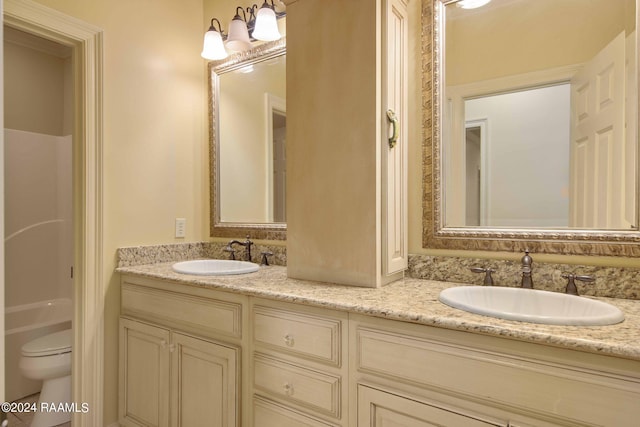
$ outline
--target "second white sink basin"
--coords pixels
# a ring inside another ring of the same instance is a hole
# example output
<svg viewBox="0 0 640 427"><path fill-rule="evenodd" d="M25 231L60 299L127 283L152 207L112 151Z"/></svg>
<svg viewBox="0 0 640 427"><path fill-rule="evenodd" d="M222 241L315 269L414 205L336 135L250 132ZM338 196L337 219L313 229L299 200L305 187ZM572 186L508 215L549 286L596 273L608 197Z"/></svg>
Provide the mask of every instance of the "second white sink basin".
<svg viewBox="0 0 640 427"><path fill-rule="evenodd" d="M481 286L461 286L445 289L440 293L439 300L445 304L469 312L504 319L536 323L559 325L581 325L585 326L608 325L618 323L624 320L624 313L613 305L597 300L554 292L517 288Z"/></svg>
<svg viewBox="0 0 640 427"><path fill-rule="evenodd" d="M259 265L251 262L235 260L227 260L207 259L205 260L195 260L179 262L172 265L172 269L177 273L197 275L233 275L244 274L254 272L259 269Z"/></svg>

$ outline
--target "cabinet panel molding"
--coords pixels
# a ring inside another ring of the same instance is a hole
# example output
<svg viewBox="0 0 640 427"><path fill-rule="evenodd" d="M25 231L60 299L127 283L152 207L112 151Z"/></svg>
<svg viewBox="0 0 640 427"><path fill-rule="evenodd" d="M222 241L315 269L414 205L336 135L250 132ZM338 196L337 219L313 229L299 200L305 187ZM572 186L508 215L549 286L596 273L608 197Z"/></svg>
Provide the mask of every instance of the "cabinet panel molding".
<svg viewBox="0 0 640 427"><path fill-rule="evenodd" d="M169 427L168 409L169 401L169 370L170 362L168 349L170 338L170 332L166 329L127 319L120 318L120 353L119 416L120 424L127 427Z"/></svg>
<svg viewBox="0 0 640 427"><path fill-rule="evenodd" d="M291 311L256 305L253 309L253 334L255 343L276 349L282 352L309 359L316 360L339 367L341 364L342 322L338 319Z"/></svg>
<svg viewBox="0 0 640 427"><path fill-rule="evenodd" d="M363 385L359 385L357 389L358 395L358 427L377 427L400 426L407 427L452 426L479 427L508 427L507 422L501 422L484 420L471 415L457 412L449 408L445 409L437 406Z"/></svg>
<svg viewBox="0 0 640 427"><path fill-rule="evenodd" d="M591 423L598 425L629 425L629 420L640 418L640 381L636 378L625 378L605 372L589 371L571 366L569 359L565 364L538 361L524 357L486 351L431 340L422 336L414 336L361 326L356 328L356 368L360 372L387 378L412 386L417 386L470 401L481 402L508 411L540 414L541 418L550 417L568 425L578 422Z"/></svg>
<svg viewBox="0 0 640 427"><path fill-rule="evenodd" d="M337 425L327 423L318 419L313 418L303 413L262 398L258 396L254 396L253 405L253 427L338 427Z"/></svg>
<svg viewBox="0 0 640 427"><path fill-rule="evenodd" d="M242 332L242 305L221 300L156 289L125 282L121 291L122 313L164 324L207 336L215 337L221 335L236 338L241 338Z"/></svg>
<svg viewBox="0 0 640 427"><path fill-rule="evenodd" d="M337 418L341 417L341 377L327 374L296 365L284 362L259 354L254 354L254 384L255 388L275 397L311 410Z"/></svg>
<svg viewBox="0 0 640 427"><path fill-rule="evenodd" d="M172 355L172 369L171 388L174 392L171 400L172 426L179 427L190 427L237 426L238 389L239 377L238 379L239 349L191 337L175 332L172 336L172 344L175 349Z"/></svg>

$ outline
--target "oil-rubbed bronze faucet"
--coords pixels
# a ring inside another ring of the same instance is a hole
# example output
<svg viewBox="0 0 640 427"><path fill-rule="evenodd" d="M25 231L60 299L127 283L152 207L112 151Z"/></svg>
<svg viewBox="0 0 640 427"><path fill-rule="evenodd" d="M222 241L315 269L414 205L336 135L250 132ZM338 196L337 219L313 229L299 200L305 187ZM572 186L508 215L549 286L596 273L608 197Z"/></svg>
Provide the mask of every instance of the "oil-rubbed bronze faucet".
<svg viewBox="0 0 640 427"><path fill-rule="evenodd" d="M233 246L234 244L238 244L245 247L245 260L247 261L251 261L251 247L253 243L249 238L248 234L244 242L237 241L239 240L234 240L230 241L225 249L225 251L231 252L233 255ZM234 258L231 259L235 259L235 256Z"/></svg>
<svg viewBox="0 0 640 427"><path fill-rule="evenodd" d="M533 289L532 272L532 265L533 261L529 253L528 249L526 249L525 254L521 259L521 270L522 274L521 285L522 288Z"/></svg>
<svg viewBox="0 0 640 427"><path fill-rule="evenodd" d="M565 291L565 293L578 296L579 295L577 287L574 280L576 280L587 283L592 283L596 281L595 277L586 275L578 275L571 273L565 273L560 276L569 280L568 281Z"/></svg>
<svg viewBox="0 0 640 427"><path fill-rule="evenodd" d="M497 270L495 270L489 267L471 267L470 270L475 273L485 273L484 279L483 281L483 285L488 286L493 286L494 284L493 277L490 275Z"/></svg>

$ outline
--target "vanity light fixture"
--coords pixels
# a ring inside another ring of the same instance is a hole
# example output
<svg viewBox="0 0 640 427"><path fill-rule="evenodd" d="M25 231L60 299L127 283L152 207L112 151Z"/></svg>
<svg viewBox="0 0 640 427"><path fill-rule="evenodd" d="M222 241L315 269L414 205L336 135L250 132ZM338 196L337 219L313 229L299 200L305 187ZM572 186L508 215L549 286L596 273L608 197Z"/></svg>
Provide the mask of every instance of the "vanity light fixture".
<svg viewBox="0 0 640 427"><path fill-rule="evenodd" d="M201 56L206 59L213 60L225 59L227 52L241 52L251 48L251 42L255 40L266 41L275 41L280 39L281 35L278 29L277 20L287 15L285 11L277 12L274 0L265 0L260 8L255 4L245 9L239 6L236 9L236 13L229 25L228 33L226 36L221 28L220 22L214 17L211 21L211 25L205 36L203 49ZM214 25L214 21L218 23L218 30ZM282 5L281 0L277 2Z"/></svg>
<svg viewBox="0 0 640 427"><path fill-rule="evenodd" d="M248 27L246 19L246 15L242 7L236 7L236 13L229 25L228 37L225 45L228 50L235 52L245 51L251 48L251 43L249 37ZM243 17L239 16L241 11Z"/></svg>
<svg viewBox="0 0 640 427"><path fill-rule="evenodd" d="M460 8L467 9L473 9L481 7L489 3L492 0L462 0L455 4Z"/></svg>
<svg viewBox="0 0 640 427"><path fill-rule="evenodd" d="M209 60L218 60L226 58L228 55L224 47L223 40L224 35L222 31L220 22L216 18L212 18L210 26L204 37L203 49L201 53L202 57ZM214 21L218 23L218 29L215 28Z"/></svg>
<svg viewBox="0 0 640 427"><path fill-rule="evenodd" d="M272 4L270 6L265 0L258 12L256 17L254 29L252 33L252 37L258 40L265 41L272 41L279 40L281 37L277 24L277 16L275 12L275 6L272 0Z"/></svg>

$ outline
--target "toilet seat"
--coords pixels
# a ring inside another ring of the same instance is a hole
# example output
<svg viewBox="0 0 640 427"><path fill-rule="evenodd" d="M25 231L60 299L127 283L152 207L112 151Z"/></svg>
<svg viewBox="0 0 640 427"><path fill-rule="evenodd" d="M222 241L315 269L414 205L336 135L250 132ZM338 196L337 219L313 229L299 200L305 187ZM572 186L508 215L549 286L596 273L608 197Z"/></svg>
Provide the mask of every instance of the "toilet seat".
<svg viewBox="0 0 640 427"><path fill-rule="evenodd" d="M22 355L26 357L34 357L47 356L71 352L72 338L71 329L60 331L41 337L29 342L22 346Z"/></svg>

